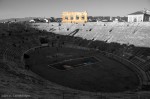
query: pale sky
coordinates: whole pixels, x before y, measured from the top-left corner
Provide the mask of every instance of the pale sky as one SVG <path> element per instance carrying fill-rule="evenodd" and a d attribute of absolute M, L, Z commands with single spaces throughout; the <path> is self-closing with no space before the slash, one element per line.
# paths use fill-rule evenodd
<path fill-rule="evenodd" d="M 150 10 L 150 0 L 0 0 L 0 19 L 14 18 L 33 17 L 61 17 L 61 12 L 66 11 L 87 11 L 89 16 L 128 16 L 126 15 L 143 9 L 146 8 Z"/>

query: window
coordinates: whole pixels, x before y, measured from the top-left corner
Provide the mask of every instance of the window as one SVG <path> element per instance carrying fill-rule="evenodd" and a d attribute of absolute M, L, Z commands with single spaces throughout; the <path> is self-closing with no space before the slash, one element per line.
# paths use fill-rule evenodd
<path fill-rule="evenodd" d="M 72 15 L 70 18 L 72 21 L 74 19 Z"/>
<path fill-rule="evenodd" d="M 79 20 L 79 16 L 77 14 L 76 19 L 77 20 Z"/>
<path fill-rule="evenodd" d="M 68 18 L 69 17 L 65 16 L 65 19 L 68 20 Z"/>
<path fill-rule="evenodd" d="M 80 18 L 83 20 L 86 18 L 83 16 Z"/>
<path fill-rule="evenodd" d="M 134 22 L 137 22 L 137 18 L 134 18 Z"/>

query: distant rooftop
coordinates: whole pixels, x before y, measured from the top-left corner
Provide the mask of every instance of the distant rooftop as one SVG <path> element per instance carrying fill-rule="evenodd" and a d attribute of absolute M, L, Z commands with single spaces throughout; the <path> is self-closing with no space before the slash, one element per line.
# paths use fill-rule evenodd
<path fill-rule="evenodd" d="M 135 12 L 127 15 L 136 15 L 143 14 L 147 14 L 147 11 L 139 11 Z"/>

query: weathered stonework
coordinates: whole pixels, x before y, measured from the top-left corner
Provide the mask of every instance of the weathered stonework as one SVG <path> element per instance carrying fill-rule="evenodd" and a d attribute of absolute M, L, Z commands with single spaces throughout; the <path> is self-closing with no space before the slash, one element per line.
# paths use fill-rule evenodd
<path fill-rule="evenodd" d="M 87 17 L 88 15 L 86 11 L 82 12 L 62 12 L 62 22 L 65 23 L 86 23 L 87 21 Z"/>

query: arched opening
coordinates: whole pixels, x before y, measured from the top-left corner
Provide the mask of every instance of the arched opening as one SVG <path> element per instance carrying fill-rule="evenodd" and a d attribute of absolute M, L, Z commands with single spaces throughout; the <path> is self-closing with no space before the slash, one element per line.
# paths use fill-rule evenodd
<path fill-rule="evenodd" d="M 73 20 L 74 19 L 73 16 L 70 16 L 70 19 Z"/>
<path fill-rule="evenodd" d="M 134 22 L 137 22 L 137 18 L 134 18 Z"/>
<path fill-rule="evenodd" d="M 81 18 L 83 21 L 85 18 L 85 16 L 83 14 Z"/>
<path fill-rule="evenodd" d="M 68 20 L 68 16 L 65 16 L 65 20 Z"/>
<path fill-rule="evenodd" d="M 77 14 L 76 16 L 76 20 L 79 20 L 79 16 Z"/>

